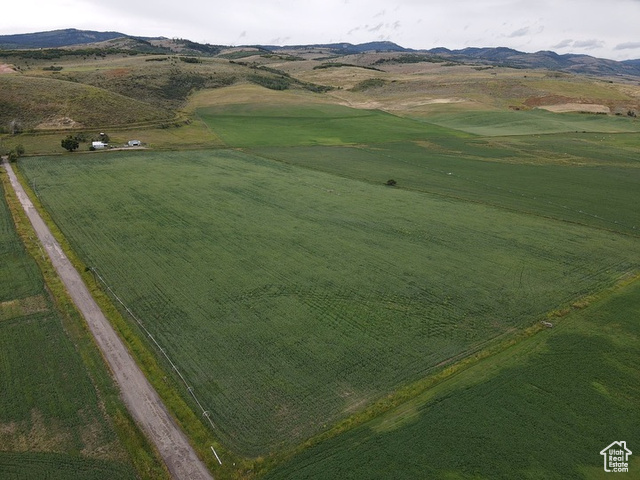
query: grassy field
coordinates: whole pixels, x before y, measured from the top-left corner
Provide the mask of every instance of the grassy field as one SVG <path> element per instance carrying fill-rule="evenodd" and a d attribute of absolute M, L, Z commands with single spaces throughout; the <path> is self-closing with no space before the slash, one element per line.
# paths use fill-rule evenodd
<path fill-rule="evenodd" d="M 602 134 L 584 135 L 580 134 L 537 137 L 488 139 L 484 138 L 426 137 L 424 142 L 387 144 L 383 145 L 274 147 L 251 149 L 253 153 L 272 159 L 379 185 L 393 178 L 401 188 L 486 204 L 513 210 L 635 235 L 640 234 L 640 215 L 633 203 L 640 185 L 640 170 L 632 147 L 620 143 L 633 140 L 632 136 L 610 135 L 604 143 Z"/>
<path fill-rule="evenodd" d="M 289 146 L 306 145 L 331 145 L 385 143 L 422 139 L 427 135 L 455 135 L 455 132 L 433 125 L 425 125 L 420 122 L 395 116 L 381 111 L 354 109 L 339 105 L 296 105 L 270 106 L 244 104 L 199 109 L 198 114 L 222 139 L 228 146 L 237 147 Z"/>
<path fill-rule="evenodd" d="M 20 453 L 0 451 L 0 473 L 3 479 L 12 480 L 40 480 L 45 478 L 49 480 L 67 480 L 71 479 L 88 480 L 137 479 L 128 466 L 104 460 L 88 458 L 83 458 L 57 453 L 36 453 L 30 452 Z"/>
<path fill-rule="evenodd" d="M 309 449 L 267 475 L 267 479 L 400 478 L 469 479 L 484 478 L 501 479 L 524 478 L 572 479 L 607 479 L 599 452 L 617 438 L 631 445 L 640 445 L 640 374 L 634 366 L 640 362 L 640 331 L 637 319 L 640 314 L 640 282 L 636 282 L 607 295 L 583 310 L 575 311 L 548 329 L 442 382 L 421 396 L 354 430 Z M 637 478 L 640 465 L 636 458 L 631 457 L 629 473 L 616 473 L 618 478 Z"/>
<path fill-rule="evenodd" d="M 17 299 L 28 298 L 42 293 L 44 285 L 36 264 L 27 254 L 15 230 L 14 223 L 3 197 L 0 202 L 0 259 L 0 278 L 4 279 L 0 284 L 0 301 L 4 306 L 7 302 Z"/>
<path fill-rule="evenodd" d="M 438 114 L 427 117 L 426 121 L 453 129 L 484 136 L 531 135 L 540 135 L 554 133 L 592 132 L 605 133 L 621 133 L 640 132 L 640 121 L 624 116 L 614 116 L 590 114 L 570 113 L 557 114 L 537 109 L 529 111 L 484 111 Z"/>
<path fill-rule="evenodd" d="M 626 273 L 638 268 L 640 245 L 636 238 L 407 189 L 390 188 L 233 151 L 141 152 L 23 159 L 20 167 L 30 179 L 38 178 L 38 194 L 87 265 L 95 266 L 144 323 L 183 371 L 213 417 L 225 442 L 243 454 L 259 455 L 290 446 L 320 432 L 403 385 L 423 378 L 442 363 L 482 348 L 487 341 L 531 325 L 553 309 L 607 286 Z"/>
<path fill-rule="evenodd" d="M 110 410 L 114 393 L 103 389 L 103 378 L 97 383 L 90 377 L 77 344 L 87 340 L 76 338 L 72 341 L 62 319 L 50 299 L 37 265 L 27 253 L 16 232 L 3 194 L 0 198 L 0 273 L 2 289 L 0 299 L 0 418 L 0 478 L 137 478 L 131 460 L 115 432 L 111 419 L 105 415 L 105 400 Z"/>
<path fill-rule="evenodd" d="M 285 103 L 281 106 L 248 104 L 228 105 L 198 110 L 200 115 L 228 146 L 245 148 L 254 154 L 290 164 L 377 184 L 393 179 L 403 188 L 488 204 L 518 211 L 635 235 L 640 234 L 640 215 L 634 203 L 640 183 L 635 133 L 640 123 L 628 118 L 541 112 L 483 113 L 488 125 L 479 129 L 491 133 L 490 137 L 474 134 L 470 124 L 482 125 L 483 116 L 468 113 L 466 117 L 449 115 L 450 122 L 439 125 L 397 117 L 377 111 L 357 110 L 337 105 L 298 105 Z M 588 124 L 592 126 L 589 132 L 581 130 Z M 543 127 L 548 134 L 537 134 Z"/>

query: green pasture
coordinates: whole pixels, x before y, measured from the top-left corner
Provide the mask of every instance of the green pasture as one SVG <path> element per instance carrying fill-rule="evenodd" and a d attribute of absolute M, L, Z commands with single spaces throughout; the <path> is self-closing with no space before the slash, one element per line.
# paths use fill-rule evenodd
<path fill-rule="evenodd" d="M 602 135 L 547 135 L 541 139 L 530 137 L 523 139 L 452 139 L 439 136 L 423 143 L 398 143 L 382 145 L 292 147 L 252 148 L 253 153 L 290 164 L 378 184 L 394 178 L 397 187 L 497 206 L 508 209 L 635 235 L 640 235 L 640 214 L 635 201 L 640 190 L 640 164 L 635 150 L 630 146 L 616 146 L 617 134 L 601 143 Z"/>
<path fill-rule="evenodd" d="M 604 473 L 602 456 L 598 453 L 615 440 L 624 440 L 632 451 L 640 444 L 640 373 L 636 367 L 640 361 L 640 282 L 636 282 L 585 308 L 556 321 L 554 326 L 444 381 L 415 399 L 349 432 L 314 446 L 266 475 L 267 479 L 382 479 L 391 478 L 476 479 L 480 478 L 503 479 L 523 478 L 570 479 L 631 478 L 638 478 L 640 463 L 631 455 L 630 473 Z"/>
<path fill-rule="evenodd" d="M 132 470 L 126 466 L 117 462 L 97 459 L 73 457 L 58 453 L 4 452 L 0 451 L 0 474 L 3 479 L 10 480 L 67 480 L 71 479 L 92 480 L 124 480 L 137 478 Z"/>
<path fill-rule="evenodd" d="M 98 406 L 99 402 L 95 389 L 73 344 L 65 334 L 55 313 L 46 312 L 0 321 L 0 347 L 3 359 L 0 369 L 3 394 L 0 398 L 0 424 L 5 426 L 0 435 L 3 450 L 20 450 L 22 445 L 27 445 L 29 450 L 62 451 L 78 454 L 85 449 L 97 454 L 101 447 L 117 440 Z M 14 429 L 7 429 L 7 425 L 13 425 Z M 12 430 L 9 436 L 6 430 Z"/>
<path fill-rule="evenodd" d="M 386 187 L 382 182 L 396 176 L 395 163 L 383 171 L 383 154 L 394 154 L 394 145 L 382 145 L 375 169 L 380 177 L 371 184 L 350 173 L 317 171 L 312 159 L 306 168 L 232 150 L 169 152 L 114 152 L 109 154 L 22 158 L 19 165 L 31 183 L 37 177 L 39 197 L 86 264 L 95 267 L 168 352 L 212 416 L 218 435 L 241 454 L 258 455 L 286 448 L 324 430 L 398 388 L 434 372 L 438 365 L 482 348 L 490 341 L 538 322 L 549 311 L 605 288 L 640 265 L 640 243 L 635 238 L 518 211 L 429 194 L 427 190 Z M 349 121 L 380 122 L 388 116 L 365 113 Z M 354 142 L 370 138 L 367 128 L 352 132 Z M 246 129 L 247 143 L 255 145 L 266 139 L 261 133 L 252 138 Z M 401 134 L 392 129 L 379 137 L 396 138 Z M 225 140 L 225 135 L 211 118 L 211 126 Z M 300 144 L 301 135 L 284 141 Z M 373 147 L 357 151 L 366 156 Z"/>
<path fill-rule="evenodd" d="M 279 105 L 241 104 L 197 109 L 197 113 L 228 146 L 235 147 L 287 146 L 306 145 L 330 145 L 382 143 L 402 141 L 419 140 L 432 135 L 465 136 L 463 133 L 451 131 L 445 128 L 395 116 L 381 111 L 355 109 L 337 105 L 326 104 L 306 105 Z"/>
<path fill-rule="evenodd" d="M 640 121 L 624 116 L 572 113 L 554 113 L 540 109 L 520 111 L 465 111 L 453 113 L 443 113 L 429 116 L 422 121 L 477 135 L 488 136 L 523 135 L 536 135 L 556 133 L 587 132 L 618 133 L 640 132 Z"/>
<path fill-rule="evenodd" d="M 640 123 L 628 118 L 595 115 L 557 114 L 542 111 L 472 112 L 448 115 L 442 127 L 423 121 L 412 121 L 377 111 L 358 110 L 336 105 L 245 105 L 228 105 L 200 110 L 202 119 L 230 146 L 248 148 L 254 154 L 287 163 L 378 184 L 394 179 L 399 187 L 484 203 L 524 212 L 636 235 L 640 232 L 640 214 L 634 204 L 640 187 L 640 161 L 637 154 L 637 133 Z M 474 125 L 487 136 L 473 135 L 459 130 L 474 131 L 467 125 Z M 428 122 L 440 122 L 444 116 L 432 116 Z"/>
<path fill-rule="evenodd" d="M 27 254 L 15 230 L 14 224 L 5 200 L 4 195 L 0 195 L 0 280 L 0 303 L 28 297 L 39 294 L 43 291 L 43 282 L 36 263 Z M 0 186 L 0 194 L 4 193 Z M 0 306 L 0 316 L 3 310 Z"/>

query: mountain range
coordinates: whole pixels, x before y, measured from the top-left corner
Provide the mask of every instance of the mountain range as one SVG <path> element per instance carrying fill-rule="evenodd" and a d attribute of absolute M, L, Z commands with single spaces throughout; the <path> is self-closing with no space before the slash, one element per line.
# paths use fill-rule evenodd
<path fill-rule="evenodd" d="M 409 49 L 388 41 L 358 44 L 340 43 L 280 46 L 268 45 L 251 45 L 250 47 L 268 51 L 297 51 L 305 49 L 322 49 L 337 55 L 357 54 L 367 52 L 382 52 L 416 54 L 442 59 L 453 62 L 493 65 L 515 68 L 539 68 L 581 74 L 587 74 L 601 76 L 640 76 L 640 60 L 617 61 L 580 54 L 567 54 L 561 55 L 552 51 L 541 51 L 533 53 L 527 53 L 504 47 L 490 48 L 468 48 L 457 50 L 438 48 L 426 50 Z M 139 37 L 111 31 L 103 32 L 72 29 L 65 29 L 43 32 L 0 36 L 0 50 L 65 48 L 72 46 L 93 44 L 121 39 L 131 40 L 127 48 L 166 53 L 174 52 L 166 42 L 179 43 L 185 49 L 201 55 L 215 55 L 227 47 L 201 44 L 187 40 L 170 40 L 164 37 Z"/>

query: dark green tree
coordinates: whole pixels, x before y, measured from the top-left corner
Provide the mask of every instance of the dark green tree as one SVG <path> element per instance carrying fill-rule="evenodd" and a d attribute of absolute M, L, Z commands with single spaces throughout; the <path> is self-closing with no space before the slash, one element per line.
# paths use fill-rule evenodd
<path fill-rule="evenodd" d="M 78 148 L 79 146 L 79 142 L 72 136 L 70 135 L 61 141 L 61 146 L 70 152 L 72 152 Z"/>

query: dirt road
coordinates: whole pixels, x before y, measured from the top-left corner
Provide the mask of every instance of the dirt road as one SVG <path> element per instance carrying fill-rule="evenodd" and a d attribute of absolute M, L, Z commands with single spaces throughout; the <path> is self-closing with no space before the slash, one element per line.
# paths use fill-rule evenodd
<path fill-rule="evenodd" d="M 167 412 L 166 408 L 156 392 L 147 380 L 110 324 L 90 294 L 82 279 L 66 256 L 18 182 L 10 164 L 3 161 L 12 185 L 36 233 L 75 304 L 84 317 L 102 352 L 120 388 L 124 402 L 133 417 L 157 448 L 174 478 L 189 480 L 213 478 L 188 442 L 186 437 Z"/>

